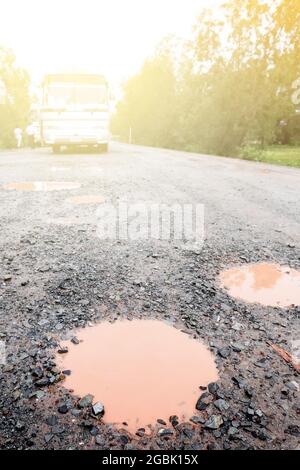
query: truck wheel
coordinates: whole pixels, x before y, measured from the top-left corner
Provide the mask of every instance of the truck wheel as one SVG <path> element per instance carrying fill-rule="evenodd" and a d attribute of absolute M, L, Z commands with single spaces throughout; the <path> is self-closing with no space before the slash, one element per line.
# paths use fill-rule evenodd
<path fill-rule="evenodd" d="M 60 153 L 60 145 L 53 145 L 52 148 L 53 153 L 56 153 L 54 154 Z"/>
<path fill-rule="evenodd" d="M 107 153 L 108 151 L 108 144 L 106 143 L 104 144 L 100 144 L 99 147 L 98 146 L 100 152 L 103 153 Z"/>

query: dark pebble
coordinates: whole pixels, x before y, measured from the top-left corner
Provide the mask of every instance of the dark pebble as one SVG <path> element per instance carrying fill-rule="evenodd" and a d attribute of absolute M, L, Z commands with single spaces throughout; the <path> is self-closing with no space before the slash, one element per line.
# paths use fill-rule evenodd
<path fill-rule="evenodd" d="M 64 348 L 59 348 L 57 352 L 60 354 L 63 354 L 68 353 L 68 348 L 66 347 L 62 347 Z"/>
<path fill-rule="evenodd" d="M 208 391 L 212 394 L 216 394 L 217 390 L 218 392 L 219 386 L 215 381 L 214 383 L 210 383 L 208 386 Z"/>
<path fill-rule="evenodd" d="M 69 410 L 67 405 L 65 404 L 61 405 L 58 408 L 58 412 L 62 414 L 64 414 L 68 413 Z"/>
<path fill-rule="evenodd" d="M 57 417 L 54 415 L 49 416 L 46 420 L 46 423 L 50 426 L 55 426 L 57 423 Z"/>
<path fill-rule="evenodd" d="M 225 359 L 229 357 L 230 353 L 230 349 L 228 348 L 222 348 L 218 350 L 218 354 L 223 358 Z"/>

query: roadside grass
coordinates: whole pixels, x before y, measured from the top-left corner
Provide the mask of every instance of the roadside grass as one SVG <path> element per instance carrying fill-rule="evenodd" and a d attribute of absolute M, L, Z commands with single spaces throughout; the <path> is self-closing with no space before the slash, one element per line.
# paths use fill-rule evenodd
<path fill-rule="evenodd" d="M 239 153 L 239 158 L 243 159 L 280 165 L 295 167 L 300 167 L 300 145 L 291 146 L 279 145 L 274 145 L 264 148 L 266 149 L 260 149 L 254 146 L 250 147 L 246 147 Z"/>

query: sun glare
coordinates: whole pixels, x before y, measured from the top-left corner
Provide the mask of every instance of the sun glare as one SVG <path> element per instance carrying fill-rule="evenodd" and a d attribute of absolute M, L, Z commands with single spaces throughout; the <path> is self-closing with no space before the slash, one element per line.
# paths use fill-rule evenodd
<path fill-rule="evenodd" d="M 21 65 L 26 67 L 35 79 L 40 79 L 45 73 L 70 70 L 80 70 L 102 72 L 112 80 L 121 80 L 126 78 L 137 69 L 146 57 L 152 53 L 156 45 L 163 36 L 172 33 L 182 36 L 187 36 L 196 17 L 201 8 L 217 4 L 219 1 L 205 0 L 189 0 L 185 2 L 178 0 L 129 0 L 125 1 L 121 0 L 47 0 L 42 2 L 38 0 L 29 0 L 25 2 L 11 0 L 3 3 L 0 21 L 0 43 L 13 48 Z"/>

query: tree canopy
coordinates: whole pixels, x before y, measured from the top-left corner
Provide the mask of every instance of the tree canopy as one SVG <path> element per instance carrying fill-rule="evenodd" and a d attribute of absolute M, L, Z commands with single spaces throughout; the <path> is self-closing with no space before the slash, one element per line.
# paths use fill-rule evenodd
<path fill-rule="evenodd" d="M 204 10 L 195 23 L 193 38 L 183 46 L 169 39 L 162 42 L 153 56 L 147 60 L 139 72 L 125 84 L 122 98 L 112 122 L 112 131 L 126 141 L 130 128 L 133 141 L 142 144 L 192 150 L 229 156 L 237 152 L 244 146 L 252 142 L 263 145 L 274 142 L 278 138 L 279 122 L 287 122 L 295 113 L 295 106 L 292 101 L 292 84 L 300 75 L 300 4 L 298 0 L 230 0 L 225 2 L 219 10 Z"/>
<path fill-rule="evenodd" d="M 17 127 L 23 128 L 26 126 L 29 114 L 30 104 L 29 89 L 30 81 L 28 73 L 23 69 L 16 65 L 16 59 L 14 54 L 9 48 L 0 47 L 0 76 L 1 90 L 0 113 L 0 147 L 8 148 L 15 146 L 14 129 Z"/>

